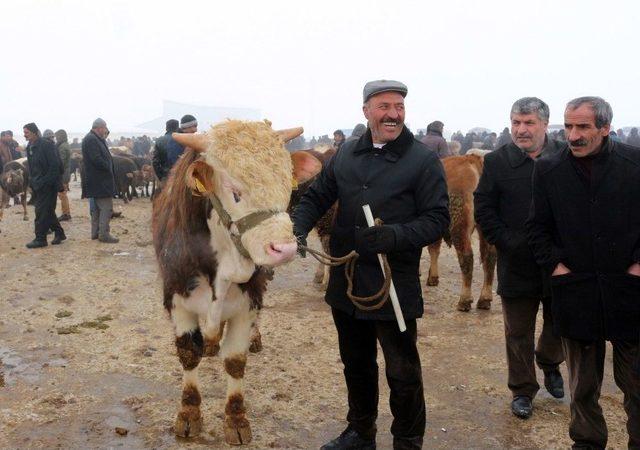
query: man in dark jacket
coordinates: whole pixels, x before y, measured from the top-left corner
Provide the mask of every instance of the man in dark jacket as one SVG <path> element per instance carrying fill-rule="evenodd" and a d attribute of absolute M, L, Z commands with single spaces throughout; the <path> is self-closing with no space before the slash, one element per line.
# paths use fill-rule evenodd
<path fill-rule="evenodd" d="M 29 123 L 24 126 L 24 137 L 29 142 L 26 150 L 29 167 L 29 179 L 35 201 L 35 239 L 26 245 L 27 248 L 36 248 L 48 246 L 46 237 L 50 228 L 55 234 L 51 243 L 55 246 L 67 238 L 55 214 L 58 193 L 63 189 L 62 182 L 62 165 L 54 144 L 47 139 L 42 138 L 39 130 L 35 123 Z"/>
<path fill-rule="evenodd" d="M 582 97 L 569 101 L 563 116 L 569 148 L 536 162 L 533 177 L 533 200 L 527 226 L 529 242 L 537 261 L 551 276 L 552 303 L 554 330 L 561 338 L 568 368 L 571 393 L 571 418 L 569 433 L 574 442 L 574 448 L 605 448 L 607 443 L 607 427 L 598 401 L 602 384 L 607 340 L 613 345 L 613 370 L 616 383 L 623 392 L 629 438 L 629 448 L 640 448 L 640 376 L 633 371 L 633 364 L 640 355 L 640 213 L 637 200 L 640 196 L 640 152 L 633 147 L 607 139 L 613 114 L 610 105 L 600 97 Z"/>
<path fill-rule="evenodd" d="M 513 396 L 511 407 L 513 413 L 520 418 L 529 418 L 533 412 L 532 401 L 539 389 L 536 377 L 534 360 L 544 373 L 544 385 L 551 395 L 557 398 L 564 397 L 563 381 L 557 366 L 564 360 L 560 339 L 553 336 L 549 287 L 543 283 L 543 273 L 536 263 L 527 241 L 525 226 L 531 200 L 531 180 L 535 159 L 554 154 L 566 146 L 549 139 L 546 134 L 549 118 L 549 109 L 546 103 L 536 97 L 526 97 L 514 102 L 510 115 L 514 142 L 505 145 L 484 157 L 483 173 L 474 195 L 475 221 L 488 242 L 496 246 L 498 255 L 498 293 L 501 297 L 505 334 L 508 371 L 508 386 Z M 541 302 L 543 307 L 543 327 L 536 347 L 535 342 L 535 329 L 537 313 Z"/>
<path fill-rule="evenodd" d="M 345 141 L 345 136 L 343 131 L 339 129 L 335 131 L 334 131 L 333 135 L 334 139 L 333 145 L 337 152 L 338 149 L 339 150 L 344 143 Z"/>
<path fill-rule="evenodd" d="M 342 267 L 333 267 L 325 298 L 332 310 L 348 392 L 348 427 L 339 437 L 326 444 L 322 449 L 375 448 L 375 442 L 378 395 L 378 368 L 376 362 L 376 341 L 380 342 L 385 357 L 387 378 L 391 392 L 390 404 L 394 420 L 391 428 L 395 449 L 421 448 L 425 427 L 425 408 L 420 361 L 416 345 L 416 319 L 423 315 L 423 303 L 419 278 L 419 262 L 423 247 L 441 238 L 449 226 L 448 199 L 443 167 L 436 155 L 419 142 L 404 125 L 404 98 L 407 92 L 406 86 L 396 81 L 379 80 L 366 83 L 363 95 L 363 112 L 368 121 L 368 130 L 359 140 L 347 141 L 322 171 L 318 178 L 305 194 L 293 214 L 294 232 L 303 244 L 311 228 L 336 201 L 340 202 L 331 238 L 331 255 L 342 256 L 355 249 L 360 255 L 355 268 L 353 294 L 357 296 L 370 296 L 379 290 L 383 283 L 383 276 L 376 254 L 387 254 L 407 330 L 400 333 L 390 301 L 378 310 L 364 311 L 356 307 L 347 295 L 347 281 Z M 374 216 L 383 220 L 383 225 L 368 228 L 362 207 L 369 203 Z"/>
<path fill-rule="evenodd" d="M 625 142 L 628 146 L 629 145 L 640 148 L 640 136 L 638 132 L 638 129 L 634 127 L 634 128 L 631 129 L 629 134 Z"/>
<path fill-rule="evenodd" d="M 436 153 L 440 159 L 451 156 L 453 156 L 449 149 L 446 141 L 443 137 L 443 130 L 444 124 L 440 121 L 434 121 L 427 126 L 427 135 L 422 139 L 422 143 L 430 150 Z"/>
<path fill-rule="evenodd" d="M 166 122 L 166 131 L 165 135 L 160 137 L 156 141 L 152 159 L 152 164 L 157 177 L 162 185 L 168 175 L 171 168 L 167 158 L 168 146 L 169 142 L 173 140 L 171 134 L 178 131 L 179 127 L 179 122 L 175 119 L 171 119 Z"/>
<path fill-rule="evenodd" d="M 84 137 L 81 145 L 83 158 L 82 191 L 82 198 L 90 198 L 91 224 L 91 239 L 96 239 L 104 243 L 117 243 L 120 241 L 110 234 L 110 221 L 113 210 L 113 198 L 115 191 L 114 170 L 112 157 L 105 140 L 109 132 L 106 122 L 99 117 L 93 123 L 91 131 Z"/>

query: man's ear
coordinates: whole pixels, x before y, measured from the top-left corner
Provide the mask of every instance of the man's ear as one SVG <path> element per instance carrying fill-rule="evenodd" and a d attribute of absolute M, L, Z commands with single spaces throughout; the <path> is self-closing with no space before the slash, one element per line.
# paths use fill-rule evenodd
<path fill-rule="evenodd" d="M 298 183 L 302 183 L 312 178 L 320 172 L 322 168 L 322 164 L 320 160 L 313 155 L 305 151 L 297 151 L 290 154 L 293 166 L 293 178 Z"/>
<path fill-rule="evenodd" d="M 196 193 L 200 195 L 213 193 L 214 189 L 214 184 L 213 180 L 214 170 L 211 166 L 204 161 L 198 160 L 191 163 L 186 173 L 186 181 L 188 186 Z"/>

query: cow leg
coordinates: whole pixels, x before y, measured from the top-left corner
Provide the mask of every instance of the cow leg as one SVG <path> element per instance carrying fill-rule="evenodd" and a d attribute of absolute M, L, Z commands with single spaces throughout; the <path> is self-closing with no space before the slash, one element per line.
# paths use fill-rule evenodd
<path fill-rule="evenodd" d="M 21 194 L 21 203 L 23 207 L 23 219 L 24 221 L 28 221 L 27 207 L 27 196 L 26 192 L 25 192 Z"/>
<path fill-rule="evenodd" d="M 220 322 L 217 328 L 208 324 L 204 329 L 204 351 L 203 355 L 212 357 L 218 355 L 220 348 L 220 342 L 222 338 L 224 331 L 225 326 L 225 322 Z"/>
<path fill-rule="evenodd" d="M 328 281 L 329 266 L 323 264 L 319 262 L 318 263 L 316 271 L 314 278 L 314 283 L 318 284 L 322 284 L 327 285 Z M 330 235 L 321 235 L 320 238 L 321 245 L 324 253 L 328 255 L 330 254 L 329 243 L 330 239 Z"/>
<path fill-rule="evenodd" d="M 249 422 L 246 418 L 246 409 L 244 404 L 243 387 L 243 379 L 246 365 L 247 353 L 252 325 L 257 317 L 256 311 L 243 311 L 229 319 L 227 326 L 227 333 L 223 342 L 224 365 L 227 376 L 227 397 L 225 409 L 224 434 L 226 442 L 231 445 L 247 444 L 251 441 L 252 436 Z"/>
<path fill-rule="evenodd" d="M 428 246 L 428 250 L 430 257 L 430 262 L 429 273 L 427 281 L 427 286 L 438 286 L 439 282 L 439 272 L 438 261 L 442 240 L 442 238 L 434 243 Z"/>
<path fill-rule="evenodd" d="M 461 292 L 457 308 L 460 311 L 466 312 L 470 310 L 472 302 L 471 289 L 473 270 L 473 253 L 471 243 L 470 234 L 464 233 L 459 233 L 462 235 L 458 238 L 453 238 L 453 243 L 456 250 L 461 271 L 462 277 L 462 285 Z"/>
<path fill-rule="evenodd" d="M 484 278 L 482 290 L 477 305 L 477 309 L 490 309 L 492 300 L 492 286 L 497 256 L 495 247 L 489 244 L 484 238 L 481 232 L 478 230 L 480 249 L 480 254 L 483 268 Z"/>
<path fill-rule="evenodd" d="M 177 415 L 175 425 L 175 435 L 182 437 L 193 437 L 198 435 L 202 429 L 202 418 L 200 409 L 201 399 L 198 387 L 197 368 L 203 354 L 203 338 L 199 327 L 197 315 L 188 311 L 181 306 L 176 305 L 171 314 L 174 323 L 176 336 L 176 347 L 178 356 L 183 368 L 183 384 L 181 408 Z"/>
<path fill-rule="evenodd" d="M 251 330 L 250 339 L 249 352 L 254 353 L 258 353 L 262 351 L 263 347 L 261 339 L 261 334 L 260 332 L 257 317 L 252 326 Z"/>

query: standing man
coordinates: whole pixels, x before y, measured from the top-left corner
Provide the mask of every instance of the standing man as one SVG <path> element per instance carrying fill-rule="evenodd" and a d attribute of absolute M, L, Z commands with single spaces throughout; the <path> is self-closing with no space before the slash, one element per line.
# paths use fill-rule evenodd
<path fill-rule="evenodd" d="M 18 142 L 13 139 L 13 133 L 10 129 L 2 132 L 0 138 L 3 143 L 8 147 L 11 153 L 13 160 L 23 157 L 22 151 L 23 149 L 19 146 Z"/>
<path fill-rule="evenodd" d="M 152 164 L 157 177 L 158 177 L 160 184 L 160 188 L 164 183 L 168 175 L 171 168 L 167 158 L 169 145 L 170 141 L 173 141 L 171 134 L 178 131 L 179 127 L 179 122 L 175 119 L 171 119 L 166 122 L 165 130 L 166 129 L 165 135 L 162 136 L 157 139 L 155 145 L 152 158 Z"/>
<path fill-rule="evenodd" d="M 440 121 L 434 121 L 427 126 L 427 135 L 422 139 L 422 143 L 430 150 L 435 152 L 440 159 L 451 156 L 453 156 L 449 149 L 446 141 L 443 137 L 443 130 L 444 124 Z"/>
<path fill-rule="evenodd" d="M 170 169 L 175 164 L 184 151 L 184 147 L 172 138 L 171 137 L 167 144 L 167 160 Z M 197 131 L 198 122 L 194 116 L 187 114 L 182 117 L 180 123 L 180 133 L 196 133 Z"/>
<path fill-rule="evenodd" d="M 120 241 L 110 234 L 110 221 L 113 210 L 113 197 L 115 193 L 114 168 L 112 158 L 105 140 L 109 132 L 106 122 L 99 117 L 93 123 L 91 131 L 84 137 L 81 145 L 84 169 L 82 179 L 82 198 L 90 198 L 91 224 L 91 239 L 96 239 L 104 243 L 117 243 Z"/>
<path fill-rule="evenodd" d="M 57 245 L 67 238 L 55 214 L 57 195 L 62 189 L 62 166 L 54 144 L 47 139 L 42 138 L 39 130 L 35 123 L 28 123 L 23 128 L 24 136 L 28 143 L 26 150 L 29 167 L 29 179 L 35 201 L 35 239 L 25 246 L 30 249 L 48 246 L 46 237 L 50 228 L 55 234 L 51 244 Z"/>
<path fill-rule="evenodd" d="M 58 193 L 61 204 L 62 215 L 58 217 L 58 221 L 67 221 L 71 220 L 69 200 L 67 194 L 69 190 L 70 176 L 70 164 L 71 152 L 66 131 L 62 129 L 55 131 L 56 146 L 63 166 L 63 173 L 62 178 L 63 190 Z"/>
<path fill-rule="evenodd" d="M 337 152 L 337 150 L 339 150 L 344 143 L 346 138 L 345 137 L 344 132 L 339 129 L 333 132 L 334 141 L 333 145 Z"/>
<path fill-rule="evenodd" d="M 640 211 L 637 200 L 640 196 L 640 151 L 628 145 L 611 141 L 608 137 L 613 113 L 610 105 L 600 97 L 581 97 L 567 103 L 564 118 L 568 149 L 537 162 L 533 173 L 533 200 L 527 226 L 529 241 L 537 261 L 551 276 L 551 284 L 554 330 L 561 338 L 568 368 L 571 394 L 569 435 L 574 442 L 573 448 L 605 448 L 607 444 L 607 427 L 598 401 L 603 379 L 606 341 L 610 341 L 613 348 L 613 369 L 615 382 L 623 392 L 629 438 L 629 448 L 640 449 L 640 375 L 632 369 L 640 354 Z"/>
<path fill-rule="evenodd" d="M 563 379 L 557 367 L 564 360 L 560 339 L 553 336 L 550 293 L 542 271 L 536 262 L 527 241 L 525 226 L 532 195 L 531 180 L 535 160 L 556 154 L 567 146 L 547 138 L 546 134 L 549 120 L 549 109 L 546 103 L 536 97 L 526 97 L 516 101 L 511 108 L 511 131 L 514 141 L 485 156 L 483 172 L 474 195 L 475 221 L 489 243 L 496 246 L 498 257 L 498 293 L 501 297 L 505 334 L 508 374 L 508 386 L 513 395 L 511 410 L 518 417 L 529 418 L 533 412 L 532 401 L 539 389 L 537 381 L 534 360 L 544 373 L 544 383 L 547 390 L 554 398 L 564 397 Z M 541 303 L 543 308 L 543 329 L 535 346 L 536 316 Z"/>
<path fill-rule="evenodd" d="M 375 445 L 378 391 L 377 341 L 381 346 L 386 363 L 386 374 L 390 389 L 390 404 L 394 419 L 391 428 L 395 449 L 418 449 L 422 446 L 426 417 L 420 360 L 416 345 L 416 319 L 423 315 L 423 302 L 419 279 L 419 262 L 423 247 L 441 238 L 449 226 L 448 199 L 443 167 L 436 155 L 419 142 L 404 125 L 406 86 L 398 81 L 380 80 L 366 83 L 363 93 L 363 111 L 368 123 L 367 131 L 360 139 L 346 142 L 330 161 L 303 197 L 293 214 L 294 232 L 302 244 L 315 224 L 337 200 L 340 205 L 331 237 L 331 255 L 342 256 L 355 249 L 360 255 L 355 269 L 353 291 L 355 296 L 370 296 L 379 290 L 383 283 L 383 276 L 376 254 L 387 254 L 407 330 L 400 333 L 390 302 L 374 312 L 357 309 L 347 296 L 347 281 L 342 267 L 333 267 L 325 298 L 331 308 L 338 335 L 340 353 L 348 392 L 348 426 L 340 436 L 325 445 L 322 449 L 374 449 Z M 375 217 L 382 219 L 385 224 L 368 228 L 362 207 L 369 203 Z"/>

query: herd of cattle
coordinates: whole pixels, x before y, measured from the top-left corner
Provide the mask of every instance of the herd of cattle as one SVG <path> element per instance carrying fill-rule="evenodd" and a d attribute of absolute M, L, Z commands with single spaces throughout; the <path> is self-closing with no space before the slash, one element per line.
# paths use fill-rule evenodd
<path fill-rule="evenodd" d="M 174 428 L 178 435 L 189 437 L 197 435 L 202 428 L 201 403 L 196 371 L 202 357 L 222 353 L 228 384 L 224 425 L 225 439 L 230 444 L 243 444 L 251 441 L 251 431 L 245 412 L 242 383 L 248 350 L 261 350 L 257 321 L 267 283 L 272 273 L 270 268 L 293 260 L 297 247 L 288 214 L 336 150 L 331 148 L 286 152 L 284 143 L 300 134 L 302 129 L 273 131 L 267 122 L 227 121 L 200 135 L 174 135 L 187 149 L 171 172 L 163 188 L 156 193 L 157 181 L 149 158 L 130 156 L 126 148 L 112 148 L 117 196 L 125 203 L 138 196 L 150 196 L 153 201 L 152 229 L 153 239 L 163 284 L 163 302 L 174 323 L 177 353 L 184 370 L 182 400 Z M 462 289 L 457 307 L 461 311 L 469 311 L 472 303 L 471 286 L 473 267 L 472 234 L 475 228 L 473 209 L 473 194 L 482 172 L 484 151 L 474 149 L 463 155 L 443 159 L 450 197 L 451 228 L 444 240 L 456 249 L 462 274 Z M 27 221 L 28 163 L 25 158 L 6 164 L 0 177 L 2 200 L 0 216 L 11 198 L 21 202 Z M 493 275 L 496 261 L 495 250 L 480 236 L 480 254 L 484 269 L 484 283 L 477 305 L 478 309 L 490 309 Z M 337 204 L 323 217 L 316 228 L 325 252 L 329 252 L 329 240 Z M 439 283 L 438 258 L 441 241 L 428 246 L 431 262 L 427 284 L 433 286 Z M 71 172 L 82 171 L 82 154 L 73 153 Z M 328 274 L 321 265 L 314 278 L 315 283 L 326 283 Z"/>

